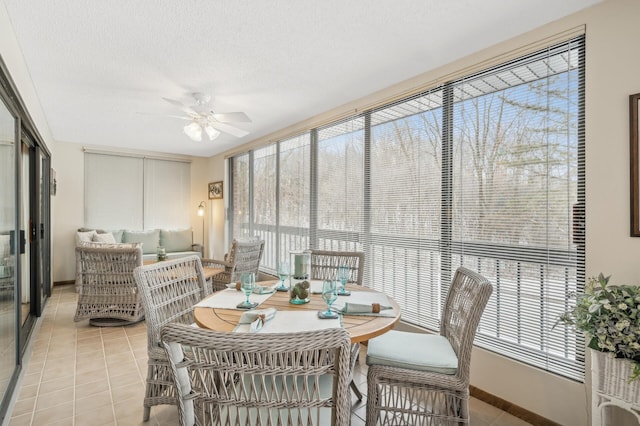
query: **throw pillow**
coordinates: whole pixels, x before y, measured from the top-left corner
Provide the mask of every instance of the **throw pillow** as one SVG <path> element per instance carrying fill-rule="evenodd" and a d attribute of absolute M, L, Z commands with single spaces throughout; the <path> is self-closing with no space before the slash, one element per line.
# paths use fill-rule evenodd
<path fill-rule="evenodd" d="M 97 234 L 95 230 L 90 230 L 92 231 L 81 232 L 77 232 L 76 235 L 76 245 L 80 245 L 81 242 L 92 242 L 93 240 L 93 236 Z"/>
<path fill-rule="evenodd" d="M 92 240 L 93 242 L 106 243 L 111 243 L 115 244 L 117 242 L 116 241 L 112 233 L 104 233 L 102 234 L 98 233 L 94 235 L 93 236 Z"/>

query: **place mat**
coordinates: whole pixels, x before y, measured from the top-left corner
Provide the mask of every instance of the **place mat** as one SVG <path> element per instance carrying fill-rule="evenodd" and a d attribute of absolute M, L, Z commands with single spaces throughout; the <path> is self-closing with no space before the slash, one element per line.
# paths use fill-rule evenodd
<path fill-rule="evenodd" d="M 350 303 L 356 305 L 369 305 L 376 303 L 382 306 L 392 306 L 386 295 L 376 292 L 351 290 L 351 296 L 339 297 L 332 305 L 332 311 L 341 312 L 344 308 L 346 303 Z M 387 310 L 382 310 L 378 313 L 370 313 L 372 312 L 362 313 L 357 312 L 349 313 L 344 313 L 344 315 L 360 315 L 393 317 L 395 314 L 393 309 L 385 309 Z"/>
<path fill-rule="evenodd" d="M 196 304 L 195 307 L 221 308 L 226 309 L 238 309 L 236 306 L 245 300 L 245 296 L 243 292 L 229 289 L 225 289 L 217 292 Z M 249 298 L 250 302 L 257 302 L 258 306 L 270 297 L 276 293 L 269 293 L 265 294 L 251 294 Z"/>
<path fill-rule="evenodd" d="M 285 333 L 311 331 L 321 330 L 329 328 L 342 328 L 342 323 L 341 318 L 333 319 L 319 319 L 316 311 L 277 311 L 276 315 L 271 319 L 265 323 L 257 333 Z M 250 332 L 250 328 L 251 324 L 238 324 L 233 332 L 240 332 L 245 333 Z"/>

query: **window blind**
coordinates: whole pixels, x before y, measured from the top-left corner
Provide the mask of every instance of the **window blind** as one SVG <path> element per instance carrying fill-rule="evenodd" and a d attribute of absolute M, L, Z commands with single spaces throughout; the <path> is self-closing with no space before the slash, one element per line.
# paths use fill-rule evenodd
<path fill-rule="evenodd" d="M 311 206 L 311 133 L 307 132 L 302 134 L 279 142 L 278 146 L 279 154 L 279 166 L 278 205 L 279 209 L 278 222 L 278 244 L 277 251 L 278 261 L 289 261 L 289 251 L 306 249 L 310 247 L 309 237 Z M 278 264 L 273 263 L 272 267 L 275 272 Z"/>
<path fill-rule="evenodd" d="M 150 159 L 145 159 L 144 176 L 144 225 L 146 229 L 165 228 L 190 228 L 190 202 L 191 196 L 190 163 Z"/>
<path fill-rule="evenodd" d="M 143 158 L 88 153 L 84 154 L 84 173 L 85 181 L 84 190 L 85 226 L 90 228 L 111 229 L 130 229 L 139 230 L 143 229 L 143 196 L 144 162 Z"/>
<path fill-rule="evenodd" d="M 250 227 L 250 209 L 249 162 L 250 158 L 248 153 L 233 158 L 230 169 L 231 185 L 232 190 L 231 199 L 229 207 L 233 213 L 230 222 L 231 234 L 233 238 L 237 239 L 246 238 L 252 235 Z"/>
<path fill-rule="evenodd" d="M 136 230 L 160 228 L 188 228 L 190 224 L 190 212 L 192 207 L 190 201 L 190 164 L 186 162 L 145 158 L 141 157 L 85 152 L 85 226 L 90 228 L 111 229 L 129 229 Z"/>
<path fill-rule="evenodd" d="M 362 250 L 361 238 L 364 228 L 364 117 L 357 117 L 317 130 L 316 171 L 312 183 L 317 202 L 315 219 L 315 238 L 311 242 L 311 247 L 324 250 L 355 251 Z"/>
<path fill-rule="evenodd" d="M 277 265 L 276 257 L 277 253 L 276 247 L 277 241 L 277 174 L 278 170 L 277 163 L 277 145 L 273 144 L 254 151 L 253 156 L 253 225 L 254 235 L 258 235 L 265 240 L 265 248 L 261 262 L 264 268 L 275 269 Z"/>
<path fill-rule="evenodd" d="M 279 224 L 276 249 L 282 252 L 289 235 L 303 234 L 308 228 L 308 247 L 338 250 L 365 250 L 365 284 L 392 296 L 402 307 L 404 321 L 437 331 L 442 308 L 455 268 L 463 265 L 482 273 L 493 283 L 494 291 L 480 324 L 475 343 L 490 350 L 549 371 L 582 381 L 584 374 L 584 340 L 564 326 L 554 326 L 560 314 L 569 308 L 571 293 L 584 291 L 584 229 L 574 223 L 573 215 L 580 215 L 577 222 L 584 223 L 584 40 L 582 36 L 412 96 L 309 131 L 310 149 L 299 157 L 286 158 L 283 140 L 274 166 L 280 183 L 275 195 L 280 207 L 274 221 Z M 300 176 L 302 168 L 312 177 L 308 193 L 304 176 L 299 185 L 283 185 L 284 176 Z M 309 215 L 291 220 L 290 214 L 298 206 Z M 265 164 L 250 160 L 245 166 L 252 170 Z M 248 156 L 237 156 L 233 159 L 243 163 Z M 292 187 L 299 190 L 295 197 L 288 194 Z"/>

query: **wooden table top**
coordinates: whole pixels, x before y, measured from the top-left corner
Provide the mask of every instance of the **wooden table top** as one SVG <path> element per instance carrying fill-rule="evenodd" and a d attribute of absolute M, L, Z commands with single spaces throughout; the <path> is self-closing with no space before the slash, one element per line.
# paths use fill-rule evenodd
<path fill-rule="evenodd" d="M 224 268 L 217 268 L 203 267 L 203 271 L 205 279 L 206 280 L 208 280 L 219 273 L 224 272 Z M 143 261 L 143 265 L 148 265 L 157 263 L 159 262 L 155 259 L 149 259 Z"/>
<path fill-rule="evenodd" d="M 399 320 L 401 311 L 399 305 L 392 299 L 388 297 L 390 303 L 393 308 L 394 316 L 343 315 L 343 326 L 349 332 L 352 343 L 363 342 L 380 335 L 392 329 Z M 230 332 L 234 330 L 244 310 L 203 307 L 196 307 L 194 311 L 195 321 L 201 327 L 217 331 L 225 331 Z M 289 303 L 289 297 L 288 292 L 276 292 L 256 309 L 275 308 L 280 311 L 289 310 L 287 311 L 304 310 L 319 311 L 326 310 L 326 304 L 320 294 L 310 294 L 310 302 L 302 305 L 296 305 Z M 368 288 L 348 283 L 347 288 L 353 291 L 376 291 Z M 278 281 L 266 281 L 255 284 L 264 285 L 272 285 Z M 338 296 L 346 299 L 350 296 Z"/>

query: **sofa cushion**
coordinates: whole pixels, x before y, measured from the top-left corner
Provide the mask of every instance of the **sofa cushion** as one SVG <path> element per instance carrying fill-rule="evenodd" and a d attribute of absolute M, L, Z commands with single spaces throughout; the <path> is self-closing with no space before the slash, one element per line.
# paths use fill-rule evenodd
<path fill-rule="evenodd" d="M 123 235 L 124 231 L 122 230 L 113 230 L 109 232 L 113 235 L 116 242 L 119 243 L 123 242 Z"/>
<path fill-rule="evenodd" d="M 166 230 L 162 229 L 160 232 L 160 246 L 162 246 L 169 252 L 192 251 L 192 233 L 191 229 L 175 230 Z"/>
<path fill-rule="evenodd" d="M 160 231 L 161 230 L 157 229 L 152 230 L 142 231 L 134 231 L 124 230 L 122 242 L 125 243 L 130 243 L 139 242 L 143 244 L 143 253 L 146 254 L 156 253 L 160 238 Z"/>
<path fill-rule="evenodd" d="M 92 241 L 94 242 L 105 243 L 110 243 L 114 244 L 117 243 L 112 233 L 110 233 L 98 234 L 100 233 L 93 235 Z"/>

